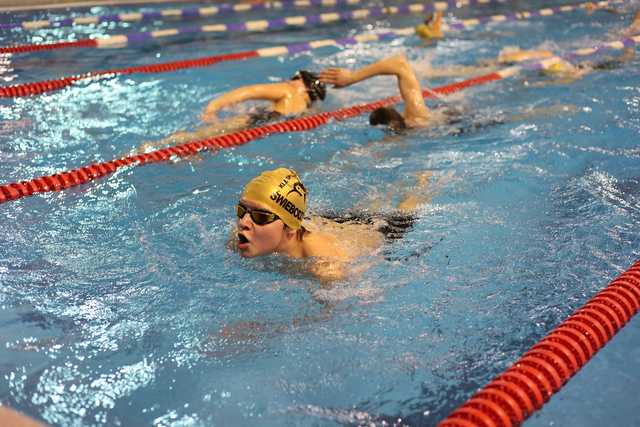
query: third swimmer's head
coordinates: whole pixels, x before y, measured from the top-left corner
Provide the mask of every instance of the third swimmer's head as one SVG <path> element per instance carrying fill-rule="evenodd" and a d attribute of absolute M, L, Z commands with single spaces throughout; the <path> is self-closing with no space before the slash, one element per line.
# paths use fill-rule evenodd
<path fill-rule="evenodd" d="M 319 76 L 315 74 L 305 70 L 299 70 L 290 80 L 302 80 L 307 90 L 307 93 L 312 103 L 313 102 L 319 100 L 324 100 L 326 96 L 326 85 L 320 81 Z"/>
<path fill-rule="evenodd" d="M 384 125 L 388 125 L 392 130 L 400 130 L 408 128 L 403 116 L 395 109 L 391 107 L 381 107 L 376 109 L 370 114 L 369 119 L 369 123 L 374 126 L 380 124 Z"/>

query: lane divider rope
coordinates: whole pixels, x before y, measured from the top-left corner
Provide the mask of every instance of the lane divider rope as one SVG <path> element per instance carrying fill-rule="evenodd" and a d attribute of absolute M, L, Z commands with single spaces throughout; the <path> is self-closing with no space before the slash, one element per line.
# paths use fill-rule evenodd
<path fill-rule="evenodd" d="M 249 129 L 165 148 L 148 153 L 125 157 L 107 162 L 97 163 L 69 171 L 15 183 L 0 185 L 0 203 L 25 197 L 38 193 L 56 191 L 80 185 L 108 175 L 125 166 L 161 162 L 192 155 L 204 150 L 227 148 L 242 145 L 254 140 L 263 138 L 271 134 L 305 131 L 327 124 L 330 119 L 343 120 L 368 112 L 380 107 L 400 102 L 400 96 L 394 96 L 376 102 L 349 107 L 330 112 L 325 112 Z M 422 91 L 423 98 L 431 98 L 434 94 L 445 95 L 473 86 L 480 85 L 514 76 L 524 69 L 538 69 L 547 67 L 563 59 L 557 56 L 539 61 L 529 61 L 477 77 L 435 88 Z M 640 42 L 640 35 L 629 40 L 635 43 Z M 610 42 L 617 46 L 625 46 L 622 42 Z M 587 52 L 583 49 L 576 52 Z M 599 49 L 593 49 L 595 54 Z"/>
<path fill-rule="evenodd" d="M 0 98 L 31 96 L 62 89 L 82 80 L 92 80 L 136 73 L 153 73 L 170 72 L 185 69 L 210 66 L 221 62 L 247 59 L 257 57 L 265 57 L 282 56 L 300 53 L 330 46 L 338 47 L 370 42 L 390 40 L 414 34 L 414 28 L 408 27 L 400 29 L 391 30 L 376 34 L 363 34 L 337 39 L 326 39 L 286 45 L 198 58 L 187 60 L 161 63 L 107 70 L 94 71 L 83 74 L 42 81 L 0 87 Z M 470 19 L 449 25 L 467 29 L 485 22 L 497 22 L 506 15 L 494 15 L 487 17 Z M 527 19 L 534 16 L 548 16 L 544 9 L 536 11 L 524 12 L 517 12 L 507 19 Z M 584 7 L 585 3 L 561 6 L 562 12 L 572 11 Z M 618 0 L 607 2 L 600 2 L 599 5 L 620 2 Z M 552 14 L 557 12 L 551 9 Z"/>
<path fill-rule="evenodd" d="M 441 28 L 443 32 L 454 30 L 461 30 L 470 29 L 482 24 L 506 22 L 513 22 L 538 17 L 546 17 L 563 13 L 575 11 L 586 7 L 593 4 L 592 2 L 582 2 L 584 3 L 568 4 L 559 6 L 547 7 L 536 10 L 526 11 L 516 11 L 506 14 L 499 14 L 462 20 L 458 22 L 447 23 L 443 23 Z M 598 7 L 602 8 L 624 3 L 625 0 L 610 0 L 595 2 Z"/>
<path fill-rule="evenodd" d="M 176 28 L 142 32 L 136 32 L 93 39 L 86 39 L 73 42 L 17 45 L 5 47 L 0 47 L 0 53 L 12 53 L 71 48 L 121 48 L 133 44 L 143 43 L 152 40 L 184 34 L 241 32 L 260 32 L 290 27 L 309 27 L 337 22 L 345 22 L 396 15 L 422 14 L 437 11 L 444 11 L 458 6 L 457 0 L 448 0 L 425 4 L 417 3 L 394 6 L 369 8 L 304 16 L 291 16 L 268 20 L 257 20 L 226 24 L 214 24 L 199 26 L 187 26 Z M 469 0 L 468 4 L 475 5 L 487 4 L 499 2 L 499 0 Z"/>
<path fill-rule="evenodd" d="M 331 120 L 345 120 L 375 109 L 384 106 L 400 102 L 400 96 L 394 96 L 370 103 L 357 105 L 330 112 L 325 112 L 297 118 L 263 126 L 169 147 L 147 153 L 129 156 L 110 161 L 96 163 L 68 171 L 40 177 L 31 180 L 0 185 L 0 204 L 36 194 L 58 191 L 74 187 L 108 176 L 120 168 L 168 161 L 196 154 L 201 151 L 236 147 L 272 134 L 305 131 L 327 124 Z M 470 87 L 484 84 L 504 78 L 499 72 L 495 72 L 443 86 L 422 93 L 425 98 L 432 97 L 434 91 L 441 95 L 447 95 Z"/>
<path fill-rule="evenodd" d="M 298 8 L 319 7 L 333 7 L 357 5 L 370 0 L 281 0 L 259 3 L 241 3 L 235 4 L 225 3 L 206 7 L 177 9 L 175 8 L 144 12 L 133 12 L 117 14 L 84 16 L 80 17 L 16 22 L 17 23 L 0 23 L 0 29 L 13 29 L 20 28 L 26 30 L 34 30 L 52 27 L 57 28 L 78 25 L 85 25 L 118 22 L 137 22 L 154 21 L 166 19 L 182 20 L 206 18 L 219 15 L 237 14 L 254 11 L 277 10 L 292 7 Z"/>
<path fill-rule="evenodd" d="M 621 328 L 625 326 L 640 309 L 640 260 L 633 265 L 532 347 L 517 361 L 439 423 L 438 427 L 507 427 L 519 425 L 535 411 L 540 409 L 553 395 L 594 356 L 596 352 L 606 345 Z"/>

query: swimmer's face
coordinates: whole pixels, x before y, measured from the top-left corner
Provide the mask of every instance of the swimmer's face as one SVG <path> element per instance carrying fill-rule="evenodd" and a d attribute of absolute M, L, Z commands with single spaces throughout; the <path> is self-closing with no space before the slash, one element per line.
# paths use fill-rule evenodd
<path fill-rule="evenodd" d="M 278 219 L 267 224 L 261 225 L 256 224 L 252 219 L 250 214 L 246 213 L 243 217 L 237 219 L 237 231 L 236 240 L 239 253 L 242 257 L 251 258 L 270 254 L 278 250 L 285 237 L 285 226 L 282 220 Z M 256 202 L 246 198 L 242 198 L 239 203 L 251 210 L 260 210 L 269 212 L 268 206 L 262 203 Z"/>

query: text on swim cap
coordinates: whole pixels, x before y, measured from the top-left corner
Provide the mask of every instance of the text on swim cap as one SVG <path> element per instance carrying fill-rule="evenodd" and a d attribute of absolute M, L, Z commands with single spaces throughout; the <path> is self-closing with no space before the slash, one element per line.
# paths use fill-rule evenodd
<path fill-rule="evenodd" d="M 303 220 L 304 212 L 299 209 L 291 202 L 284 196 L 283 196 L 277 191 L 270 196 L 273 201 L 295 217 L 296 218 L 301 221 Z"/>

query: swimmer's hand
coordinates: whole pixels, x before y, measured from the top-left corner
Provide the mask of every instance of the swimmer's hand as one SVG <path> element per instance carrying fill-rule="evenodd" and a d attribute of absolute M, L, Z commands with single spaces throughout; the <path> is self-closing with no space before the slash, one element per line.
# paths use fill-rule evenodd
<path fill-rule="evenodd" d="M 310 272 L 319 279 L 322 287 L 330 286 L 334 282 L 342 280 L 346 277 L 346 267 L 344 262 L 324 259 L 317 259 L 310 267 Z"/>
<path fill-rule="evenodd" d="M 341 68 L 329 68 L 321 71 L 319 76 L 321 81 L 327 84 L 332 84 L 336 88 L 340 88 L 348 86 L 354 82 L 353 76 L 353 72 L 347 69 Z"/>

